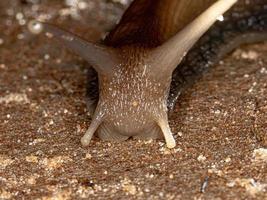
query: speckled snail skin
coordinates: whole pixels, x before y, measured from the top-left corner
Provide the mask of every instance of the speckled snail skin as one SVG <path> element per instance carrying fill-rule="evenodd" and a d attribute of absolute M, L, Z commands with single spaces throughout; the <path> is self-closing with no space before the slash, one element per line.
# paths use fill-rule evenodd
<path fill-rule="evenodd" d="M 164 137 L 168 148 L 173 148 L 176 144 L 168 123 L 168 109 L 172 109 L 182 90 L 226 54 L 241 44 L 261 41 L 267 39 L 267 0 L 159 0 L 135 0 L 126 11 L 118 25 L 109 34 L 106 38 L 103 46 L 90 43 L 70 33 L 49 24 L 33 21 L 29 25 L 29 29 L 34 33 L 48 32 L 90 63 L 97 73 L 97 79 L 92 75 L 89 85 L 92 89 L 89 93 L 88 105 L 93 117 L 90 126 L 81 140 L 83 146 L 88 146 L 95 131 L 102 140 L 122 141 L 131 137 L 141 139 L 154 139 Z M 224 21 L 217 21 L 218 17 L 225 13 Z"/>

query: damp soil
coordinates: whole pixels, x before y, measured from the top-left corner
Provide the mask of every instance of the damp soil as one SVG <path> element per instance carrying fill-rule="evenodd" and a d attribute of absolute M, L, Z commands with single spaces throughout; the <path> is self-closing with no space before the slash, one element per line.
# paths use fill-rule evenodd
<path fill-rule="evenodd" d="M 0 151 L 0 199 L 169 199 L 267 199 L 267 169 L 266 165 L 267 131 L 267 43 L 255 44 L 241 47 L 226 58 L 183 94 L 176 105 L 175 112 L 170 115 L 170 123 L 177 142 L 177 148 L 170 150 L 166 149 L 163 141 L 143 141 L 129 140 L 119 143 L 104 142 L 95 137 L 88 148 L 81 147 L 80 139 L 90 124 L 90 117 L 86 108 L 86 74 L 89 66 L 79 57 L 68 51 L 55 41 L 42 36 L 32 36 L 24 25 L 32 18 L 46 19 L 91 41 L 99 41 L 112 28 L 127 6 L 127 1 L 89 0 L 77 5 L 69 5 L 74 1 L 27 1 L 11 0 L 0 2 Z"/>

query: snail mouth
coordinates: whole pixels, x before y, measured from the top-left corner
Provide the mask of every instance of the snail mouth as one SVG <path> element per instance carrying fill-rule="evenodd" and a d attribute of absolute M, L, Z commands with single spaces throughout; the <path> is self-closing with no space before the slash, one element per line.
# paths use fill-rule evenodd
<path fill-rule="evenodd" d="M 124 135 L 121 134 L 117 131 L 112 130 L 110 127 L 103 123 L 98 129 L 97 132 L 97 136 L 102 140 L 107 141 L 111 141 L 118 142 L 127 140 L 130 136 Z"/>
<path fill-rule="evenodd" d="M 145 129 L 139 131 L 135 130 L 129 131 L 117 131 L 106 124 L 104 123 L 98 128 L 97 132 L 97 136 L 101 139 L 105 141 L 111 141 L 118 142 L 126 140 L 129 138 L 144 140 L 156 139 L 160 139 L 164 138 L 161 129 L 155 124 L 150 126 L 145 128 Z"/>

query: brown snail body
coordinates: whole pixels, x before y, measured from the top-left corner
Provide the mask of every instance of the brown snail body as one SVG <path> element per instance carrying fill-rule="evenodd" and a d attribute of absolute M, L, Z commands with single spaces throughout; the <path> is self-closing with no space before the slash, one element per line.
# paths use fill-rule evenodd
<path fill-rule="evenodd" d="M 132 137 L 142 139 L 147 139 L 164 137 L 169 148 L 175 147 L 175 142 L 168 123 L 168 100 L 169 108 L 173 106 L 179 94 L 189 80 L 205 71 L 210 62 L 214 62 L 238 45 L 242 43 L 259 41 L 267 39 L 266 32 L 266 0 L 257 0 L 259 8 L 256 8 L 257 13 L 244 14 L 236 21 L 258 15 L 264 18 L 251 25 L 245 24 L 246 28 L 250 26 L 249 30 L 241 31 L 236 36 L 247 34 L 241 41 L 233 36 L 234 27 L 227 31 L 232 34 L 224 38 L 233 38 L 232 43 L 223 42 L 217 46 L 212 43 L 209 32 L 196 44 L 200 37 L 216 22 L 217 18 L 223 14 L 235 4 L 237 0 L 197 0 L 135 0 L 126 11 L 120 22 L 105 40 L 105 46 L 97 45 L 87 42 L 76 36 L 46 23 L 31 23 L 30 28 L 38 26 L 37 32 L 44 31 L 50 33 L 89 62 L 97 72 L 99 85 L 99 96 L 92 96 L 89 103 L 93 118 L 90 126 L 81 141 L 84 146 L 88 145 L 95 131 L 101 139 L 121 141 Z M 204 53 L 214 53 L 201 66 L 196 59 L 200 55 L 204 55 L 200 47 L 208 43 L 208 49 Z M 236 6 L 227 13 L 245 13 L 249 6 L 246 1 L 241 0 L 236 4 L 244 10 L 236 11 Z M 195 45 L 186 58 L 184 57 L 194 44 Z M 192 57 L 192 61 L 184 62 L 188 57 Z M 182 60 L 181 67 L 177 66 Z M 207 40 L 202 43 L 203 38 Z"/>

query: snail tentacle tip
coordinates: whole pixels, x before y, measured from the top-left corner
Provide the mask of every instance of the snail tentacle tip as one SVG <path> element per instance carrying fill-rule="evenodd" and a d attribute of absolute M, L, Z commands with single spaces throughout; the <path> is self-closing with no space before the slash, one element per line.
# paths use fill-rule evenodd
<path fill-rule="evenodd" d="M 167 148 L 171 148 L 170 149 L 175 147 L 176 146 L 176 142 L 170 129 L 167 118 L 165 119 L 161 119 L 158 121 L 158 125 L 159 125 L 163 133 L 165 140 Z"/>
<path fill-rule="evenodd" d="M 86 135 L 84 135 L 81 139 L 81 143 L 83 147 L 87 147 L 89 145 L 91 138 L 86 137 Z"/>
<path fill-rule="evenodd" d="M 28 24 L 28 29 L 32 34 L 36 34 L 36 35 L 41 33 L 42 32 L 44 28 L 43 29 L 43 24 L 40 22 L 36 20 L 31 20 Z"/>
<path fill-rule="evenodd" d="M 83 147 L 85 147 L 89 146 L 91 140 L 98 127 L 101 123 L 102 122 L 102 118 L 100 118 L 104 116 L 99 117 L 101 116 L 95 116 L 90 125 L 88 129 L 84 135 L 81 139 L 81 143 Z"/>
<path fill-rule="evenodd" d="M 169 141 L 166 141 L 166 144 L 167 148 L 171 149 L 175 147 L 176 145 L 175 139 L 172 137 L 172 139 L 171 137 Z"/>

